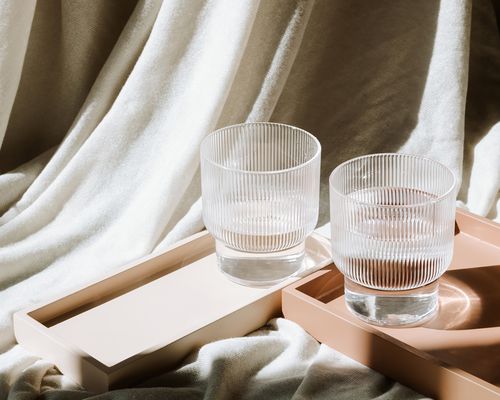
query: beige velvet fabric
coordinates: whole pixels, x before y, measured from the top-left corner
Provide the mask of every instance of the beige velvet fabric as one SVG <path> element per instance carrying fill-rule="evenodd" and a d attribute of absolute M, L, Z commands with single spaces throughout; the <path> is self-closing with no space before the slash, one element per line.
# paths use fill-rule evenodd
<path fill-rule="evenodd" d="M 14 344 L 11 314 L 21 308 L 64 293 L 145 254 L 158 250 L 202 228 L 198 152 L 199 143 L 207 133 L 218 127 L 243 121 L 269 120 L 298 125 L 316 135 L 323 145 L 320 225 L 328 222 L 328 175 L 335 166 L 348 158 L 374 152 L 404 152 L 432 156 L 452 168 L 460 182 L 459 203 L 479 214 L 498 220 L 500 213 L 500 44 L 497 1 L 431 0 L 427 1 L 295 0 L 0 0 L 0 398 L 25 391 L 28 399 L 40 392 L 42 376 L 50 370 Z M 35 379 L 25 388 L 21 371 L 28 367 Z M 230 397 L 231 389 L 220 387 L 215 398 Z M 306 356 L 300 376 L 305 377 L 312 358 Z M 256 371 L 266 366 L 265 358 L 254 359 Z M 273 378 L 285 382 L 288 376 L 277 369 Z M 283 357 L 283 372 L 294 358 Z M 239 342 L 227 359 L 238 357 Z M 66 381 L 46 378 L 56 387 Z M 328 395 L 343 392 L 333 385 Z M 242 378 L 227 385 L 250 383 Z M 295 398 L 308 398 L 302 391 Z"/>

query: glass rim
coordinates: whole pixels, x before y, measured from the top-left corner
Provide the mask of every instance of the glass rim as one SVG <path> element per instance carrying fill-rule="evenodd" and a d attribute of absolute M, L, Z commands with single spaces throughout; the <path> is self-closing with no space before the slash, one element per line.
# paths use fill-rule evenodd
<path fill-rule="evenodd" d="M 215 130 L 208 134 L 202 141 L 200 145 L 200 154 L 201 158 L 213 165 L 225 170 L 228 171 L 246 174 L 263 175 L 269 175 L 286 173 L 303 168 L 315 161 L 321 154 L 321 145 L 318 139 L 309 132 L 301 128 L 288 124 L 273 122 L 245 122 L 226 126 Z M 267 171 L 253 171 L 236 168 L 233 168 L 225 166 L 208 158 L 205 153 L 204 148 L 209 138 L 219 133 L 224 130 L 237 128 L 243 126 L 248 126 L 251 125 L 263 125 L 280 126 L 290 128 L 294 131 L 302 133 L 311 138 L 316 146 L 316 149 L 314 153 L 307 161 L 292 167 L 277 170 Z"/>
<path fill-rule="evenodd" d="M 449 167 L 438 161 L 429 157 L 419 155 L 403 153 L 391 153 L 387 152 L 385 153 L 377 153 L 359 156 L 345 161 L 334 168 L 329 177 L 329 188 L 339 196 L 348 200 L 364 206 L 386 208 L 414 208 L 427 206 L 431 204 L 437 203 L 448 197 L 455 189 L 458 181 L 453 171 Z M 400 157 L 413 158 L 432 162 L 440 166 L 451 175 L 452 181 L 451 185 L 444 193 L 433 199 L 423 202 L 405 205 L 397 204 L 393 205 L 381 204 L 376 204 L 358 200 L 347 194 L 343 194 L 332 185 L 332 179 L 334 174 L 344 166 L 358 160 L 377 157 L 381 156 L 395 156 Z"/>

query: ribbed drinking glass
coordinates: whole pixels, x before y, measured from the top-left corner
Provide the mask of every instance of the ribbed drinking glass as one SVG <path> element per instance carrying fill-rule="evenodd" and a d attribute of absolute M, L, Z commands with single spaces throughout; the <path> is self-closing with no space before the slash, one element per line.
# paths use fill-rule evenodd
<path fill-rule="evenodd" d="M 206 228 L 216 238 L 216 249 L 220 269 L 232 280 L 245 285 L 270 285 L 287 278 L 301 269 L 304 253 L 305 238 L 314 230 L 318 216 L 320 161 L 321 148 L 317 139 L 308 132 L 292 126 L 275 123 L 246 123 L 219 129 L 205 138 L 201 145 L 201 166 L 203 217 Z"/>
<path fill-rule="evenodd" d="M 453 251 L 456 185 L 454 175 L 448 168 L 436 161 L 419 156 L 398 154 L 375 154 L 352 159 L 338 166 L 330 176 L 331 234 L 333 260 L 345 277 L 345 300 L 348 307 L 354 314 L 371 323 L 382 325 L 408 325 L 420 323 L 432 316 L 437 309 L 438 304 L 437 281 L 450 264 Z"/>

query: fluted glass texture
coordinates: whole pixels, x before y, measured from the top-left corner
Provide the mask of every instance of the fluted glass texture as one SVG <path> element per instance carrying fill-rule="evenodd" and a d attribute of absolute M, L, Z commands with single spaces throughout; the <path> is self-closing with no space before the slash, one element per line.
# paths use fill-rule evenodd
<path fill-rule="evenodd" d="M 330 194 L 332 249 L 334 262 L 347 278 L 366 287 L 382 290 L 405 290 L 418 288 L 434 281 L 441 276 L 449 265 L 453 250 L 455 206 L 455 179 L 453 173 L 445 166 L 433 160 L 418 156 L 398 154 L 375 154 L 350 160 L 338 166 L 330 175 Z"/>
<path fill-rule="evenodd" d="M 316 138 L 304 130 L 283 124 L 271 123 L 247 123 L 219 129 L 205 138 L 201 146 L 201 161 L 203 216 L 205 225 L 212 235 L 227 246 L 238 251 L 261 253 L 275 252 L 285 250 L 302 243 L 313 230 L 317 222 L 318 212 L 320 164 L 320 145 Z"/>

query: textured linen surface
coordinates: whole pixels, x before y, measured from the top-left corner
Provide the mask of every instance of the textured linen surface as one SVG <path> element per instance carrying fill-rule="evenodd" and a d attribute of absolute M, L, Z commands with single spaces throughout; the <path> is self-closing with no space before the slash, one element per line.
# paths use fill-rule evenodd
<path fill-rule="evenodd" d="M 198 154 L 200 139 L 217 127 L 244 121 L 271 120 L 300 126 L 318 136 L 323 146 L 320 225 L 328 222 L 328 173 L 346 158 L 374 152 L 397 151 L 431 156 L 451 167 L 460 182 L 459 201 L 472 211 L 498 220 L 500 212 L 500 43 L 497 20 L 498 3 L 487 0 L 395 1 L 327 0 L 305 1 L 283 0 L 168 0 L 0 0 L 0 398 L 33 398 L 43 391 L 46 398 L 82 398 L 89 394 L 45 390 L 52 387 L 74 387 L 49 364 L 32 356 L 15 344 L 11 316 L 16 310 L 52 298 L 117 269 L 122 264 L 168 245 L 202 228 Z M 315 342 L 294 324 L 277 319 L 272 328 L 253 335 L 207 345 L 179 371 L 158 378 L 151 387 L 111 393 L 102 398 L 140 398 L 146 395 L 179 398 L 291 397 L 300 398 L 401 398 L 408 391 Z"/>

